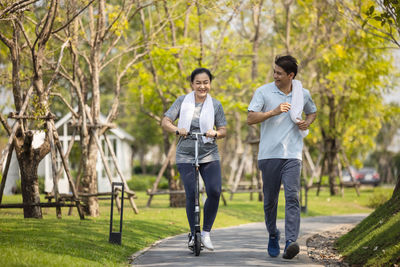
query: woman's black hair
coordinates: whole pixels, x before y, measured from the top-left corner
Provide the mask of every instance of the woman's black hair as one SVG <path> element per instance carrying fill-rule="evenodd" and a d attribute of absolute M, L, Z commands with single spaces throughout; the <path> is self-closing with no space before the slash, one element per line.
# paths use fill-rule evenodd
<path fill-rule="evenodd" d="M 211 73 L 209 69 L 205 68 L 197 68 L 191 73 L 190 80 L 193 83 L 194 80 L 196 75 L 203 73 L 206 73 L 208 76 L 210 80 L 210 83 L 214 77 Z"/>

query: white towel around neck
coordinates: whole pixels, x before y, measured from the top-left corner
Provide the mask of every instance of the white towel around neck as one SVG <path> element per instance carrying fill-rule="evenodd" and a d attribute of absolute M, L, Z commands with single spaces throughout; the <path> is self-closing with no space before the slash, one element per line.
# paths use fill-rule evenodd
<path fill-rule="evenodd" d="M 195 95 L 194 91 L 185 96 L 180 109 L 180 114 L 178 124 L 178 128 L 184 128 L 189 132 L 195 108 Z M 201 133 L 206 133 L 208 130 L 213 129 L 214 123 L 214 108 L 212 98 L 208 93 L 206 99 L 204 102 L 201 111 L 199 120 L 200 128 Z M 202 138 L 204 143 L 213 142 L 213 138 L 203 137 Z"/>
<path fill-rule="evenodd" d="M 302 120 L 302 114 L 304 106 L 304 101 L 303 88 L 301 82 L 298 80 L 293 80 L 292 83 L 292 96 L 291 107 L 289 113 L 292 121 L 295 123 L 301 120 Z M 301 134 L 303 138 L 308 135 L 309 131 L 308 129 L 306 130 L 300 130 L 299 128 L 300 134 Z"/>

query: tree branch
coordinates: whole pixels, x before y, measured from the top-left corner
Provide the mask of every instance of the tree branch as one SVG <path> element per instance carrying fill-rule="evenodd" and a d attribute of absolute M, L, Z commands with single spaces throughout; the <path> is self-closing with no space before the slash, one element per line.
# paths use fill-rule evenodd
<path fill-rule="evenodd" d="M 11 131 L 12 131 L 10 127 L 7 122 L 7 121 L 2 115 L 1 113 L 0 115 L 0 120 L 3 125 L 4 129 L 7 131 L 8 135 L 11 135 Z"/>
<path fill-rule="evenodd" d="M 79 116 L 74 110 L 72 107 L 60 93 L 53 93 L 55 92 L 49 94 L 52 96 L 56 96 L 60 98 L 68 108 L 70 110 L 74 117 L 79 118 Z"/>
<path fill-rule="evenodd" d="M 95 1 L 97 0 L 91 0 L 89 3 L 78 12 L 74 15 L 73 15 L 71 19 L 70 19 L 62 26 L 56 30 L 55 30 L 50 33 L 54 34 L 62 30 L 67 27 L 70 23 L 84 11 Z"/>
<path fill-rule="evenodd" d="M 106 121 L 110 123 L 114 120 L 118 109 L 119 103 L 120 87 L 121 80 L 125 75 L 132 65 L 140 58 L 147 54 L 147 52 L 143 52 L 145 53 L 138 54 L 126 65 L 122 72 L 118 75 L 117 76 L 114 100 Z"/>
<path fill-rule="evenodd" d="M 69 39 L 66 40 L 61 47 L 60 55 L 58 60 L 56 68 L 50 81 L 49 82 L 45 91 L 46 94 L 50 91 L 53 83 L 56 77 L 58 76 L 61 63 L 61 61 L 63 57 L 64 50 L 69 41 Z"/>
<path fill-rule="evenodd" d="M 10 6 L 11 7 L 6 8 L 0 12 L 0 17 L 1 19 L 4 15 L 14 13 L 22 9 L 27 6 L 36 2 L 40 0 L 22 0 L 18 2 L 17 2 Z"/>
<path fill-rule="evenodd" d="M 203 38 L 202 27 L 201 18 L 201 14 L 199 5 L 198 0 L 196 0 L 196 4 L 198 20 L 199 20 L 198 24 L 199 32 L 199 38 L 200 54 L 198 60 L 199 67 L 200 66 L 202 66 L 202 62 L 204 55 Z"/>

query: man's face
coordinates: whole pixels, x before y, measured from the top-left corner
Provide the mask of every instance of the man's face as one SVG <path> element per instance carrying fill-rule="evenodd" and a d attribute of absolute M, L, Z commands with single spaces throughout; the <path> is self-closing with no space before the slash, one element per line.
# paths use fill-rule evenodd
<path fill-rule="evenodd" d="M 293 72 L 289 74 L 287 74 L 284 70 L 284 69 L 277 65 L 275 65 L 274 72 L 273 76 L 275 81 L 275 85 L 279 88 L 284 88 L 291 84 L 294 74 Z"/>

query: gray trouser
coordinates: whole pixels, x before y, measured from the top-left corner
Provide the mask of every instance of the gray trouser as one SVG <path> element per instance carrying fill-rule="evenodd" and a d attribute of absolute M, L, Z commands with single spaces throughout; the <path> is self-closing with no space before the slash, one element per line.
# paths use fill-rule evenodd
<path fill-rule="evenodd" d="M 301 160 L 297 159 L 265 159 L 257 161 L 262 174 L 263 184 L 264 204 L 265 222 L 269 234 L 274 234 L 278 231 L 276 225 L 278 201 L 281 183 L 283 183 L 285 194 L 285 236 L 286 240 L 296 241 L 299 235 L 300 219 L 300 209 L 299 196 L 300 184 Z"/>

